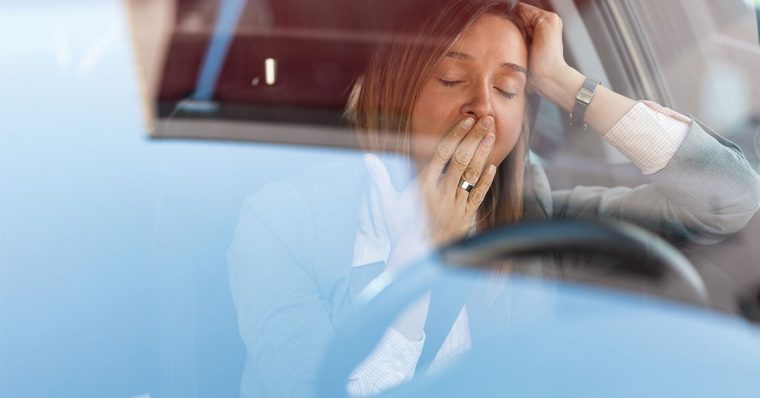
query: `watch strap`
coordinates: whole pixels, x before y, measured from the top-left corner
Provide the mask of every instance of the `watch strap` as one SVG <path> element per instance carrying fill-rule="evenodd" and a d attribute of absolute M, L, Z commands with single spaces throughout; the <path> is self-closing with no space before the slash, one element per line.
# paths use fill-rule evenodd
<path fill-rule="evenodd" d="M 600 82 L 586 77 L 582 86 L 577 93 L 576 96 L 574 108 L 570 114 L 570 125 L 574 127 L 578 127 L 584 130 L 588 127 L 584 121 L 585 113 L 591 101 Z"/>

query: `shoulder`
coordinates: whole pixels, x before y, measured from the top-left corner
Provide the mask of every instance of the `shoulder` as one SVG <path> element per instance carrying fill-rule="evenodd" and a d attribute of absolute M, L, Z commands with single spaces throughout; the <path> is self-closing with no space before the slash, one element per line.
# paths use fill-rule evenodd
<path fill-rule="evenodd" d="M 366 183 L 366 173 L 361 156 L 351 156 L 335 161 L 313 164 L 285 178 L 265 184 L 257 192 L 246 198 L 242 208 L 236 233 L 236 243 L 240 236 L 252 235 L 251 231 L 272 237 L 291 250 L 296 250 L 304 256 L 313 260 L 316 253 L 321 255 L 332 250 L 340 252 L 347 250 L 342 246 L 350 245 L 356 232 L 356 226 L 360 197 Z"/>
<path fill-rule="evenodd" d="M 308 215 L 348 203 L 361 191 L 366 179 L 366 174 L 360 156 L 349 156 L 344 159 L 316 164 L 311 164 L 285 178 L 267 183 L 245 200 L 245 207 L 254 210 L 263 217 L 279 214 L 288 214 L 295 217 Z"/>

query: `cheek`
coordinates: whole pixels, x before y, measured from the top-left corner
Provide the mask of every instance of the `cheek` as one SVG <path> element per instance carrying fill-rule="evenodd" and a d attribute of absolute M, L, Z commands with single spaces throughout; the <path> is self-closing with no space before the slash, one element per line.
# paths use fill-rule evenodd
<path fill-rule="evenodd" d="M 453 104 L 457 103 L 450 99 L 442 101 L 441 96 L 436 94 L 433 90 L 423 90 L 412 112 L 412 131 L 417 134 L 428 136 L 442 136 L 446 131 L 440 128 L 446 125 L 457 113 L 457 107 Z"/>
<path fill-rule="evenodd" d="M 514 148 L 518 140 L 522 130 L 523 116 L 522 110 L 519 112 L 510 112 L 510 114 L 503 117 L 499 121 L 497 125 L 497 135 L 495 144 L 491 156 L 491 163 L 498 165 L 504 161 L 504 160 Z"/>
<path fill-rule="evenodd" d="M 412 140 L 412 148 L 413 156 L 419 159 L 428 159 L 432 154 L 435 146 L 448 131 L 453 126 L 458 122 L 458 110 L 453 101 L 440 101 L 440 96 L 437 96 L 427 90 L 423 90 L 413 110 L 411 118 Z"/>

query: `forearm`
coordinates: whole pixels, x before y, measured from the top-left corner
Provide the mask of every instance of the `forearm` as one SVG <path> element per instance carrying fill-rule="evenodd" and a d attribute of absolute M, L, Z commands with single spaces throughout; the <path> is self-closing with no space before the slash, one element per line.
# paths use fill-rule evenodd
<path fill-rule="evenodd" d="M 584 212 L 602 213 L 641 222 L 647 219 L 656 223 L 671 221 L 680 227 L 682 235 L 703 237 L 705 242 L 736 231 L 746 223 L 760 205 L 760 179 L 736 146 L 711 132 L 707 133 L 699 123 L 661 107 L 644 104 L 655 112 L 646 111 L 634 101 L 603 87 L 598 88 L 584 115 L 584 122 L 628 156 L 643 172 L 652 176 L 654 185 L 641 187 L 635 191 L 638 195 L 631 195 L 631 190 L 619 187 L 608 191 L 600 188 L 575 189 L 564 194 L 565 201 L 555 197 L 555 214 L 580 215 Z M 529 83 L 535 92 L 569 112 L 574 108 L 576 95 L 585 80 L 584 75 L 569 66 L 564 61 L 562 39 L 562 21 L 557 15 L 520 2 L 518 12 L 525 23 L 530 36 Z M 652 204 L 659 205 L 659 210 L 642 208 Z"/>
<path fill-rule="evenodd" d="M 631 100 L 603 86 L 599 86 L 584 116 L 584 120 L 607 141 L 628 157 L 644 174 L 650 175 L 664 168 L 678 149 L 689 130 L 691 119 L 652 102 Z M 569 67 L 564 67 L 562 73 L 556 73 L 542 87 L 548 98 L 567 110 L 574 108 L 575 94 L 586 77 Z"/>
<path fill-rule="evenodd" d="M 594 96 L 586 111 L 584 121 L 595 131 L 602 135 L 606 134 L 619 120 L 635 106 L 636 101 L 619 94 L 603 86 L 598 86 Z M 575 96 L 585 80 L 585 75 L 568 66 L 558 73 L 543 85 L 539 94 L 556 104 L 568 112 L 572 111 L 575 104 Z"/>

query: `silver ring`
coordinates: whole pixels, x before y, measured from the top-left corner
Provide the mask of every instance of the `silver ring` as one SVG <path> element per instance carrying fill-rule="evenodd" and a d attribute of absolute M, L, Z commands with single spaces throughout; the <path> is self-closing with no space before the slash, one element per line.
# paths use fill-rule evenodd
<path fill-rule="evenodd" d="M 470 192 L 473 188 L 475 186 L 463 178 L 460 182 L 460 183 L 459 187 L 468 192 Z"/>

